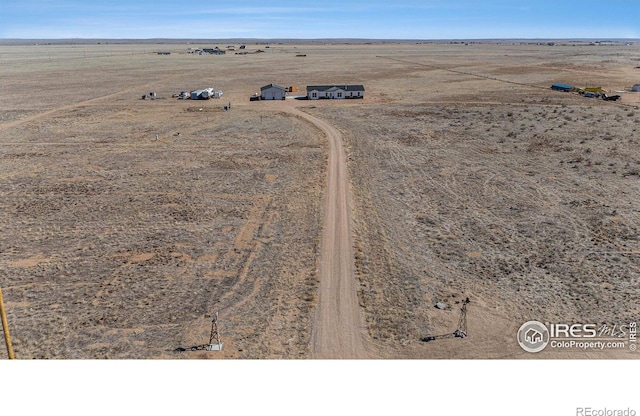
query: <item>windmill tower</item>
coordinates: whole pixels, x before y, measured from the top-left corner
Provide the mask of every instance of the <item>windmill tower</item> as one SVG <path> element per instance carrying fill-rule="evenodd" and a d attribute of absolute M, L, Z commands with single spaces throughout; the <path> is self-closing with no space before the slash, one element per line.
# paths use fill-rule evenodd
<path fill-rule="evenodd" d="M 223 344 L 220 340 L 220 336 L 218 328 L 218 312 L 217 310 L 214 317 L 212 320 L 212 326 L 211 331 L 210 338 L 207 350 L 210 351 L 222 351 Z"/>

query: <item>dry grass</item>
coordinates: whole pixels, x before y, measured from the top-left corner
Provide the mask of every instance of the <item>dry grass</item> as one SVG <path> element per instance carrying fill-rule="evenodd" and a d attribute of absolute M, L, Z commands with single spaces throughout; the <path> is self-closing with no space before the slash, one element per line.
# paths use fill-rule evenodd
<path fill-rule="evenodd" d="M 279 45 L 259 55 L 194 56 L 174 44 L 171 56 L 156 56 L 149 45 L 110 45 L 3 47 L 0 176 L 0 276 L 16 350 L 19 358 L 308 358 L 310 327 L 316 298 L 316 268 L 326 156 L 324 138 L 305 122 L 278 111 L 269 103 L 247 101 L 249 96 L 267 83 L 301 86 L 337 82 L 366 84 L 367 98 L 361 102 L 296 102 L 341 129 L 348 149 L 355 218 L 356 269 L 369 332 L 381 357 L 511 357 L 520 354 L 513 333 L 524 320 L 622 322 L 638 317 L 638 184 L 640 165 L 638 150 L 638 94 L 625 94 L 621 103 L 598 101 L 548 90 L 553 81 L 620 90 L 638 81 L 634 46 L 428 45 Z M 418 341 L 424 334 L 449 332 L 457 317 L 457 301 L 471 295 L 470 327 L 480 338 L 445 343 L 447 351 Z M 207 342 L 212 312 L 219 308 L 225 352 L 172 354 L 173 349 Z M 199 103 L 171 99 L 171 94 L 210 85 L 225 92 L 223 99 Z M 161 99 L 146 102 L 138 99 L 153 90 Z M 436 300 L 450 304 L 449 311 L 434 310 Z M 231 101 L 231 112 L 221 109 Z"/>
<path fill-rule="evenodd" d="M 348 118 L 329 108 L 321 113 L 350 132 L 349 148 L 356 201 L 357 264 L 362 286 L 361 301 L 367 311 L 370 332 L 375 339 L 404 344 L 417 341 L 423 333 L 443 332 L 443 328 L 431 326 L 436 301 L 445 301 L 454 306 L 467 295 L 504 311 L 518 323 L 534 318 L 545 322 L 629 322 L 637 316 L 639 267 L 637 173 L 640 162 L 635 122 L 631 116 L 614 121 L 626 108 L 597 108 L 601 123 L 602 131 L 585 132 L 585 120 L 591 120 L 596 110 L 588 107 L 522 106 L 518 107 L 477 105 L 419 105 L 352 109 Z"/>
<path fill-rule="evenodd" d="M 247 108 L 218 111 L 190 112 L 194 103 L 169 100 L 141 101 L 136 99 L 123 103 L 88 104 L 66 109 L 0 132 L 2 139 L 2 275 L 17 356 L 24 358 L 147 358 L 170 357 L 174 348 L 208 342 L 211 313 L 220 309 L 221 330 L 228 347 L 219 357 L 299 357 L 308 354 L 309 309 L 312 305 L 320 203 L 316 196 L 322 190 L 325 156 L 323 137 L 299 120 L 274 112 L 261 117 Z M 211 110 L 222 104 L 218 101 L 201 104 Z"/>

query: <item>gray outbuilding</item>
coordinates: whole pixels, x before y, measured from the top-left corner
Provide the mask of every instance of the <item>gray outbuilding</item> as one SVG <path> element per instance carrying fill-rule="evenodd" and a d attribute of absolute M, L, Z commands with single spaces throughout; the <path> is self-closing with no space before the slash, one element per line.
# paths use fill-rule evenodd
<path fill-rule="evenodd" d="M 286 88 L 275 84 L 271 84 L 261 87 L 261 100 L 284 100 L 286 97 Z"/>

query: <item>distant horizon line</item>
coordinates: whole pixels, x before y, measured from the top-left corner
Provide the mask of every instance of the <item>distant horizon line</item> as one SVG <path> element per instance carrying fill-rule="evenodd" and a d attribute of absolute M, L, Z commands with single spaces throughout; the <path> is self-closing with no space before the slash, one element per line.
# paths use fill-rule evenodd
<path fill-rule="evenodd" d="M 376 42 L 444 42 L 457 41 L 461 42 L 486 41 L 541 41 L 592 42 L 639 42 L 640 38 L 620 38 L 604 37 L 600 38 L 564 37 L 559 38 L 527 37 L 503 38 L 499 37 L 493 38 L 369 38 L 347 37 L 289 38 L 285 37 L 279 38 L 257 37 L 200 38 L 174 38 L 168 37 L 132 38 L 109 38 L 72 37 L 68 38 L 0 38 L 0 43 L 13 42 L 120 42 L 156 42 L 161 41 L 172 42 L 197 42 L 228 41 L 267 42 L 298 41 L 297 42 Z"/>

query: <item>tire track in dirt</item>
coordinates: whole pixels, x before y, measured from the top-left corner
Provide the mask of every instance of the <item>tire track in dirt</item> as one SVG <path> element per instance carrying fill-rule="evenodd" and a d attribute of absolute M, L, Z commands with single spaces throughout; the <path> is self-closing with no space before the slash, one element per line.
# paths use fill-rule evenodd
<path fill-rule="evenodd" d="M 145 89 L 158 83 L 161 83 L 175 78 L 174 75 L 167 77 L 141 85 L 134 86 L 109 94 L 69 104 L 64 105 L 57 107 L 19 119 L 2 124 L 0 124 L 0 130 L 2 130 L 18 126 L 28 122 L 44 118 L 61 111 L 74 109 L 80 107 L 92 104 L 99 101 L 114 97 L 140 89 Z"/>
<path fill-rule="evenodd" d="M 346 156 L 340 133 L 329 123 L 294 108 L 288 108 L 289 112 L 315 125 L 325 133 L 329 141 L 329 153 L 322 236 L 321 241 L 321 257 L 319 267 L 319 296 L 312 334 L 312 357 L 320 359 L 347 359 L 368 358 L 364 340 L 366 335 L 364 321 L 360 311 L 357 295 L 357 285 L 354 273 L 354 262 L 349 182 L 347 173 Z"/>

